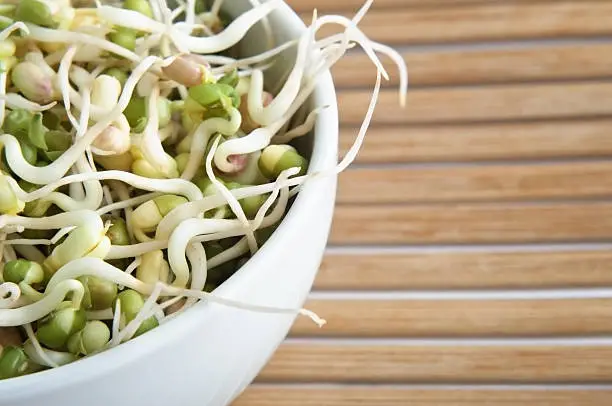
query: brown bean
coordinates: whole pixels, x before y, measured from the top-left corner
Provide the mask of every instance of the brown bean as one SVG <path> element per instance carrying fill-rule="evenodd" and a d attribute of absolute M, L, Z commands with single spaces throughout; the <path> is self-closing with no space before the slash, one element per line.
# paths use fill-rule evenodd
<path fill-rule="evenodd" d="M 196 86 L 202 83 L 203 75 L 202 68 L 191 60 L 182 56 L 178 56 L 169 66 L 163 68 L 163 73 L 170 79 L 185 86 L 191 87 L 192 86 Z"/>
<path fill-rule="evenodd" d="M 23 341 L 21 337 L 20 333 L 17 327 L 0 327 L 0 347 L 13 346 L 20 346 Z"/>
<path fill-rule="evenodd" d="M 167 307 L 165 310 L 165 312 L 167 316 L 172 314 L 182 309 L 185 304 L 186 300 L 185 298 L 184 298 L 180 300 Z"/>
<path fill-rule="evenodd" d="M 241 104 L 239 109 L 242 116 L 242 120 L 241 129 L 247 134 L 256 129 L 260 127 L 260 125 L 254 122 L 250 116 L 248 112 L 248 95 L 246 94 L 241 97 Z M 262 96 L 262 103 L 265 108 L 273 101 L 273 97 L 271 93 L 263 91 Z"/>

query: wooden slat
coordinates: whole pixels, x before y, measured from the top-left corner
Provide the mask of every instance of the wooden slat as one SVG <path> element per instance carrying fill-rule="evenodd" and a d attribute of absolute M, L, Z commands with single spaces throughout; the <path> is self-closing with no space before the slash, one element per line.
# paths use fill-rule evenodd
<path fill-rule="evenodd" d="M 340 2 L 331 2 L 324 0 L 288 0 L 287 2 L 294 10 L 304 12 L 302 11 L 310 12 L 315 8 L 321 12 L 326 13 L 338 11 L 356 11 L 364 4 L 364 0 L 344 0 Z M 440 6 L 477 3 L 483 0 L 376 0 L 372 9 L 396 8 L 410 6 Z M 503 1 L 501 0 L 491 0 L 494 1 Z M 518 0 L 522 2 L 527 0 Z"/>
<path fill-rule="evenodd" d="M 499 382 L 517 383 L 522 382 L 542 383 L 587 382 L 610 382 L 612 378 L 612 346 L 546 345 L 479 346 L 463 345 L 431 346 L 308 344 L 283 344 L 258 378 L 259 382 L 335 382 L 358 383 L 458 382 L 484 383 Z"/>
<path fill-rule="evenodd" d="M 385 10 L 372 9 L 358 25 L 372 40 L 393 44 L 407 44 L 445 42 L 501 40 L 505 41 L 515 39 L 581 37 L 612 35 L 612 28 L 608 22 L 612 17 L 612 3 L 596 1 L 559 1 L 557 2 L 517 3 L 507 2 L 494 4 L 486 3 L 453 7 Z M 321 29 L 320 36 L 341 32 L 341 27 L 330 25 Z M 305 22 L 310 23 L 312 16 L 311 11 L 301 15 Z M 345 15 L 352 18 L 355 12 L 350 12 Z"/>
<path fill-rule="evenodd" d="M 364 300 L 309 300 L 305 306 L 327 320 L 328 324 L 321 328 L 305 318 L 299 318 L 292 331 L 293 336 L 364 337 L 471 337 L 570 336 L 612 334 L 612 300 L 468 300 Z"/>
<path fill-rule="evenodd" d="M 612 74 L 612 44 L 583 44 L 582 45 L 526 46 L 509 49 L 498 49 L 413 52 L 405 52 L 403 55 L 410 72 L 410 82 L 411 86 L 436 85 L 456 85 L 519 82 L 610 78 Z M 339 87 L 372 87 L 376 72 L 374 66 L 364 53 L 350 53 L 338 62 L 333 69 L 334 83 Z M 381 57 L 390 76 L 390 82 L 385 82 L 385 86 L 397 85 L 399 77 L 394 66 L 386 56 Z"/>
<path fill-rule="evenodd" d="M 536 406 L 609 406 L 612 395 L 612 390 L 599 389 L 589 390 L 582 389 L 564 390 L 564 388 L 540 390 L 518 388 L 514 389 L 439 389 L 435 388 L 425 389 L 395 388 L 382 386 L 337 386 L 332 388 L 320 387 L 294 387 L 282 385 L 254 385 L 248 389 L 232 406 L 353 406 L 357 405 L 372 406 L 486 406 L 494 405 L 513 406 L 531 405 Z"/>
<path fill-rule="evenodd" d="M 409 92 L 406 109 L 400 108 L 397 91 L 389 90 L 382 91 L 374 115 L 374 123 L 397 124 L 488 121 L 503 120 L 526 120 L 554 118 L 579 118 L 609 116 L 612 103 L 612 83 L 602 82 L 587 82 L 566 84 L 541 84 L 501 85 L 482 87 L 455 88 L 417 89 Z M 340 110 L 340 118 L 344 124 L 360 124 L 363 120 L 372 94 L 369 90 L 341 91 L 338 95 L 338 103 Z"/>
<path fill-rule="evenodd" d="M 592 157 L 612 156 L 612 119 L 595 120 L 565 121 L 525 123 L 505 123 L 457 124 L 393 127 L 370 127 L 364 143 L 356 162 L 368 163 L 495 160 L 516 159 L 538 159 L 594 156 Z M 350 128 L 342 128 L 340 136 L 340 149 L 346 152 L 354 140 L 357 130 Z"/>
<path fill-rule="evenodd" d="M 335 218 L 329 242 L 335 244 L 402 244 L 455 243 L 459 244 L 476 243 L 514 243 L 606 240 L 612 238 L 612 203 L 584 203 L 578 204 L 550 203 L 545 204 L 459 204 L 414 206 L 390 205 L 365 206 L 339 205 L 335 213 Z"/>
<path fill-rule="evenodd" d="M 612 274 L 609 270 L 612 262 L 612 250 L 547 251 L 537 252 L 522 251 L 508 252 L 494 252 L 482 250 L 472 252 L 440 251 L 413 253 L 382 253 L 374 254 L 363 252 L 356 254 L 327 253 L 324 258 L 315 283 L 316 290 L 398 290 L 421 289 L 520 288 L 538 288 L 572 286 L 612 286 Z"/>
<path fill-rule="evenodd" d="M 526 200 L 551 199 L 579 199 L 612 196 L 612 162 L 589 162 L 582 163 L 534 164 L 512 165 L 483 165 L 423 167 L 393 168 L 386 169 L 376 168 L 363 168 L 346 171 L 340 177 L 338 200 L 341 203 L 395 203 L 418 202 L 475 201 Z"/>

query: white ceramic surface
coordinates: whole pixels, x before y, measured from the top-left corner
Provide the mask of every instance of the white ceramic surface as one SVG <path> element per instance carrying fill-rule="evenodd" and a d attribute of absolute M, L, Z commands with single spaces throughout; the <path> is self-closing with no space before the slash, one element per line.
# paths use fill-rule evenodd
<path fill-rule="evenodd" d="M 228 404 L 251 382 L 285 337 L 295 317 L 291 315 L 263 314 L 207 303 L 200 303 L 175 319 L 143 335 L 104 353 L 49 371 L 0 382 L 0 406 L 67 406 L 71 405 L 106 406 L 148 406 L 165 405 L 188 406 L 219 406 Z M 328 237 L 335 197 L 336 177 L 329 176 L 308 183 L 299 195 L 284 221 L 270 239 L 246 265 L 215 292 L 220 296 L 255 304 L 286 307 L 301 307 L 316 275 Z M 316 104 L 332 106 L 320 114 L 316 125 L 310 171 L 334 167 L 337 158 L 338 119 L 332 75 L 326 74 L 320 80 L 313 98 Z M 270 16 L 277 40 L 295 39 L 304 29 L 303 22 L 285 5 Z M 234 15 L 250 7 L 248 0 L 226 1 L 230 13 Z M 259 30 L 253 30 L 247 49 L 255 51 L 262 43 Z M 285 65 L 290 67 L 291 61 L 287 56 Z"/>

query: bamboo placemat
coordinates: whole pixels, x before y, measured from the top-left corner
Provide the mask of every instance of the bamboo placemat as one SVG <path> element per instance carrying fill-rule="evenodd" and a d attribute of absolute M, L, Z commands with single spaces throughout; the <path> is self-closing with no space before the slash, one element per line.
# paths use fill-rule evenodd
<path fill-rule="evenodd" d="M 356 165 L 340 176 L 338 204 L 328 251 L 308 305 L 330 321 L 322 330 L 301 319 L 255 383 L 236 401 L 234 406 L 439 406 L 508 405 L 603 406 L 612 405 L 612 299 L 545 299 L 550 289 L 612 287 L 612 8 L 612 1 L 430 0 L 378 0 L 361 25 L 369 36 L 401 50 L 409 66 L 411 87 L 406 111 L 397 107 L 397 76 L 390 64 L 391 82 L 385 85 L 368 137 Z M 376 72 L 363 55 L 355 52 L 334 68 L 342 122 L 341 143 L 344 148 L 350 145 L 367 106 Z M 363 0 L 293 0 L 288 2 L 308 20 L 312 11 L 352 14 Z"/>

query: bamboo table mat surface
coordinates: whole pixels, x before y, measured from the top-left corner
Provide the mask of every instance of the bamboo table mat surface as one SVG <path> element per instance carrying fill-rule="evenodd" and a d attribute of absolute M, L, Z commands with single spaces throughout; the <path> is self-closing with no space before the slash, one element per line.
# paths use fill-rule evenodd
<path fill-rule="evenodd" d="M 612 404 L 612 299 L 583 297 L 612 285 L 612 1 L 510 0 L 378 0 L 360 25 L 371 38 L 391 45 L 402 52 L 409 67 L 411 87 L 406 110 L 398 107 L 396 71 L 387 59 L 391 81 L 384 85 L 371 127 L 357 162 L 339 177 L 338 201 L 329 247 L 307 306 L 329 321 L 322 330 L 301 318 L 252 386 L 236 401 L 233 406 L 445 406 L 503 405 L 608 406 Z M 350 146 L 366 110 L 376 72 L 363 54 L 355 51 L 333 68 L 340 111 L 342 148 Z M 288 2 L 309 21 L 312 11 L 353 15 L 363 0 L 292 0 Z"/>

